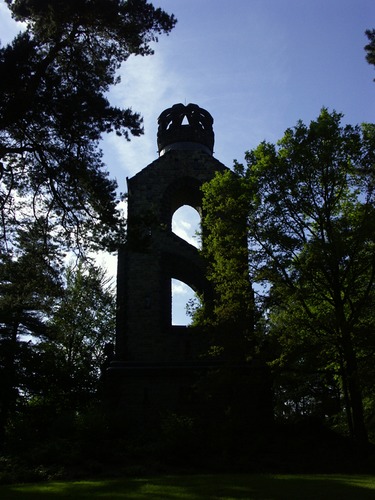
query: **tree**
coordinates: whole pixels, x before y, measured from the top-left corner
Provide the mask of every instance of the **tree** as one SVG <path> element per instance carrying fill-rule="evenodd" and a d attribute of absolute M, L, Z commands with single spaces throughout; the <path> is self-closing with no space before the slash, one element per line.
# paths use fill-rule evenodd
<path fill-rule="evenodd" d="M 232 361 L 242 361 L 253 354 L 254 313 L 253 294 L 249 276 L 246 226 L 249 192 L 248 187 L 241 175 L 228 170 L 222 174 L 217 174 L 212 181 L 203 185 L 203 210 L 205 215 L 202 222 L 203 242 L 202 254 L 208 264 L 207 278 L 212 283 L 214 292 L 213 304 L 203 304 L 202 309 L 198 308 L 193 317 L 195 322 L 208 325 L 214 333 L 213 341 L 217 353 L 224 352 L 224 356 Z"/>
<path fill-rule="evenodd" d="M 367 62 L 370 64 L 375 65 L 375 30 L 366 30 L 366 32 L 365 33 L 369 40 L 369 45 L 368 43 L 365 47 L 365 51 L 367 52 L 366 57 Z"/>
<path fill-rule="evenodd" d="M 120 81 L 116 73 L 120 66 L 131 55 L 152 55 L 151 42 L 157 41 L 157 35 L 170 32 L 176 22 L 175 18 L 154 7 L 145 0 L 6 0 L 15 20 L 24 23 L 25 29 L 7 46 L 0 48 L 0 155 L 1 169 L 0 200 L 3 243 L 12 244 L 12 232 L 32 217 L 44 225 L 45 232 L 66 246 L 91 242 L 109 248 L 119 239 L 120 221 L 116 209 L 116 183 L 107 176 L 98 144 L 103 134 L 113 132 L 128 139 L 130 134 L 139 135 L 142 131 L 140 115 L 129 109 L 121 109 L 111 106 L 107 98 L 108 89 Z"/>
<path fill-rule="evenodd" d="M 341 124 L 342 115 L 323 108 L 318 118 L 307 127 L 300 120 L 294 129 L 288 129 L 276 146 L 265 142 L 246 154 L 246 166 L 244 177 L 251 187 L 252 197 L 249 201 L 248 230 L 252 276 L 254 282 L 265 283 L 271 292 L 267 313 L 272 328 L 278 322 L 284 345 L 308 349 L 314 344 L 321 356 L 316 368 L 334 368 L 339 376 L 347 410 L 349 427 L 355 440 L 363 446 L 368 442 L 363 410 L 362 391 L 364 380 L 359 366 L 364 355 L 373 359 L 373 342 L 374 320 L 371 312 L 374 301 L 375 259 L 375 181 L 373 169 L 375 157 L 375 125 L 351 126 Z"/>
<path fill-rule="evenodd" d="M 240 454 L 242 450 L 252 445 L 259 437 L 267 434 L 272 420 L 271 391 L 269 372 L 260 352 L 258 333 L 255 329 L 256 314 L 253 289 L 249 274 L 249 266 L 247 240 L 247 222 L 250 193 L 249 185 L 240 166 L 236 165 L 235 171 L 226 170 L 222 173 L 217 173 L 213 179 L 202 186 L 203 195 L 202 212 L 202 248 L 201 253 L 206 263 L 206 276 L 211 285 L 212 295 L 203 297 L 202 303 L 193 312 L 193 325 L 199 326 L 208 337 L 208 348 L 206 357 L 212 364 L 211 369 L 204 373 L 196 384 L 196 396 L 199 400 L 199 407 L 204 418 L 201 424 L 210 446 L 223 453 Z"/>
<path fill-rule="evenodd" d="M 115 296 L 113 287 L 105 275 L 105 271 L 88 262 L 68 267 L 61 280 L 61 269 L 56 266 L 55 261 L 48 263 L 45 250 L 29 235 L 25 240 L 22 254 L 0 267 L 1 274 L 0 291 L 0 376 L 0 445 L 4 446 L 7 427 L 16 429 L 17 434 L 27 435 L 31 428 L 41 438 L 49 435 L 53 423 L 58 415 L 73 415 L 83 412 L 88 404 L 97 400 L 100 387 L 101 368 L 105 360 L 108 344 L 114 342 L 115 320 Z M 34 442 L 28 435 L 27 440 Z"/>
<path fill-rule="evenodd" d="M 49 373 L 53 381 L 49 380 L 48 385 L 39 387 L 40 397 L 60 408 L 77 410 L 98 393 L 98 389 L 102 366 L 105 360 L 106 345 L 114 343 L 116 304 L 114 287 L 104 270 L 88 262 L 80 261 L 77 266 L 72 265 L 67 267 L 64 278 L 65 283 L 64 292 L 47 325 L 47 336 L 38 346 L 43 366 L 42 371 Z"/>
<path fill-rule="evenodd" d="M 246 294 L 244 280 L 232 279 L 236 272 L 236 256 L 242 244 L 236 244 L 236 220 L 232 214 L 247 218 L 250 283 L 254 286 L 256 307 L 263 309 L 263 317 L 256 317 L 257 350 L 264 355 L 268 345 L 268 359 L 279 366 L 283 384 L 277 390 L 281 399 L 286 389 L 288 404 L 295 400 L 294 408 L 299 409 L 299 397 L 309 412 L 331 415 L 339 392 L 343 401 L 350 433 L 361 446 L 368 444 L 363 405 L 372 406 L 373 392 L 366 380 L 373 380 L 374 348 L 375 251 L 375 178 L 373 168 L 375 161 L 375 126 L 368 124 L 360 126 L 342 125 L 342 115 L 323 108 L 318 118 L 307 127 L 300 120 L 294 129 L 288 129 L 282 139 L 275 145 L 265 142 L 246 154 L 246 165 L 235 164 L 236 175 L 218 173 L 204 189 L 204 206 L 207 212 L 206 231 L 210 235 L 206 251 L 212 260 L 211 278 L 223 292 L 215 307 L 219 318 L 227 310 L 228 318 L 237 319 L 236 311 L 245 310 L 252 301 Z M 299 378 L 310 393 L 303 395 L 292 387 Z M 203 309 L 203 317 L 210 317 Z M 242 241 L 238 233 L 237 242 Z"/>
<path fill-rule="evenodd" d="M 55 248 L 50 244 L 47 251 L 44 245 L 44 236 L 39 230 L 38 225 L 34 225 L 26 232 L 20 231 L 12 254 L 1 254 L 0 259 L 0 396 L 0 446 L 3 445 L 5 429 L 10 416 L 14 412 L 22 394 L 27 394 L 30 381 L 33 377 L 33 373 L 25 368 L 33 356 L 34 345 L 30 338 L 37 339 L 46 334 L 45 318 L 50 314 L 57 299 L 61 293 L 60 270 Z"/>

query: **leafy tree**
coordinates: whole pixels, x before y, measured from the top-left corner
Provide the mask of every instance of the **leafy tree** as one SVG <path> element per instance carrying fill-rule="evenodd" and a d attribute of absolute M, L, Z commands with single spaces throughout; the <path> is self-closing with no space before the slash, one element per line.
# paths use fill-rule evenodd
<path fill-rule="evenodd" d="M 205 215 L 203 219 L 202 230 L 204 235 L 202 253 L 208 264 L 207 278 L 213 283 L 214 295 L 213 304 L 207 304 L 197 310 L 194 315 L 194 322 L 208 325 L 212 330 L 214 334 L 212 353 L 221 354 L 233 361 L 244 360 L 253 354 L 254 309 L 252 289 L 249 278 L 246 223 L 248 209 L 249 189 L 244 179 L 238 172 L 234 173 L 228 170 L 223 174 L 217 174 L 212 181 L 203 185 L 202 190 L 204 194 L 203 209 Z"/>
<path fill-rule="evenodd" d="M 301 304 L 297 302 L 292 294 L 284 294 L 281 300 L 276 291 L 274 286 L 267 300 L 268 324 L 267 337 L 271 337 L 274 349 L 270 357 L 274 359 L 272 363 L 274 376 L 275 408 L 275 415 L 277 419 L 299 422 L 301 418 L 310 417 L 329 422 L 336 427 L 340 427 L 341 417 L 341 396 L 339 375 L 340 371 L 335 348 L 332 344 L 330 337 L 317 330 L 316 326 L 307 315 Z"/>
<path fill-rule="evenodd" d="M 46 333 L 45 317 L 50 314 L 61 291 L 58 263 L 52 244 L 47 252 L 44 244 L 44 236 L 38 231 L 39 227 L 35 225 L 27 232 L 20 231 L 17 241 L 17 247 L 13 248 L 12 254 L 1 254 L 0 259 L 0 385 L 0 445 L 3 444 L 5 428 L 9 418 L 19 401 L 22 394 L 27 394 L 30 381 L 34 373 L 26 368 L 33 355 L 33 343 L 29 340 L 38 338 Z"/>
<path fill-rule="evenodd" d="M 270 422 L 272 413 L 269 402 L 271 398 L 268 371 L 260 359 L 257 337 L 254 327 L 254 297 L 249 275 L 247 239 L 247 218 L 250 192 L 240 168 L 234 172 L 228 170 L 221 174 L 217 174 L 210 182 L 203 185 L 202 249 L 201 253 L 206 262 L 207 268 L 206 276 L 211 285 L 212 293 L 208 298 L 205 294 L 201 303 L 193 311 L 193 325 L 199 326 L 208 337 L 208 348 L 206 357 L 212 364 L 212 368 L 202 375 L 196 385 L 196 394 L 203 419 L 198 420 L 207 440 L 207 446 L 216 452 L 239 454 L 246 444 L 254 443 L 255 436 L 263 433 Z M 258 402 L 254 412 L 254 401 Z"/>
<path fill-rule="evenodd" d="M 256 317 L 255 336 L 263 333 L 263 339 L 258 338 L 256 344 L 263 354 L 268 348 L 268 359 L 280 368 L 278 392 L 279 401 L 293 406 L 293 411 L 300 411 L 302 402 L 307 413 L 331 416 L 337 410 L 338 392 L 343 400 L 350 434 L 360 445 L 367 445 L 367 433 L 364 415 L 364 402 L 367 409 L 373 408 L 374 393 L 371 387 L 374 359 L 374 334 L 375 226 L 375 179 L 373 169 L 375 161 L 375 126 L 368 124 L 358 126 L 342 125 L 342 115 L 323 108 L 318 118 L 307 126 L 299 121 L 294 129 L 288 129 L 277 145 L 264 142 L 246 154 L 246 165 L 235 164 L 236 175 L 218 174 L 204 189 L 208 242 L 205 251 L 213 263 L 209 271 L 218 292 L 214 309 L 218 317 L 237 319 L 237 311 L 246 310 L 252 302 L 244 279 L 239 279 L 236 262 L 243 238 L 237 231 L 236 220 L 247 217 L 250 280 L 254 285 L 256 305 L 263 308 L 263 318 Z M 296 382 L 307 391 L 304 396 L 295 386 Z M 202 310 L 203 319 L 210 317 L 209 312 Z"/>
<path fill-rule="evenodd" d="M 6 428 L 8 443 L 18 443 L 18 435 L 23 436 L 23 446 L 36 444 L 35 440 L 51 439 L 58 430 L 53 425 L 59 417 L 64 428 L 60 434 L 73 429 L 74 415 L 84 412 L 88 404 L 96 402 L 100 385 L 101 368 L 107 354 L 108 345 L 114 341 L 115 311 L 115 294 L 112 286 L 105 276 L 105 271 L 89 263 L 80 262 L 77 266 L 69 266 L 63 276 L 63 284 L 55 273 L 49 274 L 45 266 L 37 262 L 34 253 L 32 265 L 24 256 L 12 265 L 12 277 L 9 273 L 4 279 L 4 286 L 12 287 L 13 296 L 8 289 L 0 304 L 2 313 L 0 370 L 2 376 L 0 381 L 2 440 L 3 445 Z M 23 272 L 25 277 L 23 283 L 17 273 Z M 9 302 L 13 298 L 13 309 L 9 312 Z M 45 259 L 44 248 L 38 255 Z M 33 436 L 28 435 L 33 428 Z M 14 278 L 14 284 L 9 281 Z"/>
<path fill-rule="evenodd" d="M 70 266 L 66 269 L 64 293 L 52 315 L 48 325 L 48 337 L 38 345 L 44 365 L 42 371 L 52 374 L 54 382 L 49 381 L 46 386 L 41 385 L 40 390 L 41 397 L 53 404 L 57 404 L 59 408 L 79 408 L 92 398 L 98 392 L 98 384 L 106 354 L 106 346 L 114 342 L 115 326 L 115 291 L 110 279 L 106 277 L 106 271 L 88 262 L 80 261 L 77 266 Z"/>
<path fill-rule="evenodd" d="M 360 363 L 364 356 L 373 358 L 373 340 L 374 322 L 372 312 L 374 297 L 375 262 L 375 227 L 374 192 L 375 125 L 351 126 L 341 124 L 342 115 L 323 108 L 317 120 L 311 122 L 309 128 L 299 121 L 294 129 L 288 129 L 276 146 L 265 142 L 246 154 L 246 166 L 244 177 L 251 187 L 252 197 L 249 201 L 248 228 L 251 264 L 253 280 L 271 287 L 268 314 L 271 326 L 277 330 L 285 350 L 298 348 L 307 353 L 313 344 L 318 355 L 316 368 L 334 368 L 340 380 L 348 415 L 348 424 L 354 438 L 361 444 L 367 443 L 367 434 L 364 420 L 362 394 L 364 379 L 361 375 Z"/>
<path fill-rule="evenodd" d="M 23 23 L 25 29 L 7 46 L 0 48 L 0 148 L 1 176 L 0 193 L 1 219 L 3 241 L 12 242 L 12 229 L 25 223 L 31 216 L 44 225 L 45 233 L 51 234 L 63 244 L 81 244 L 89 241 L 110 248 L 119 236 L 119 217 L 116 211 L 116 183 L 107 176 L 98 144 L 103 134 L 114 131 L 128 139 L 130 134 L 137 135 L 142 133 L 141 117 L 130 109 L 121 109 L 111 106 L 107 98 L 107 93 L 111 86 L 120 82 L 116 72 L 129 55 L 148 55 L 153 53 L 150 43 L 155 42 L 159 34 L 170 32 L 176 22 L 175 18 L 144 0 L 6 0 L 15 20 Z"/>

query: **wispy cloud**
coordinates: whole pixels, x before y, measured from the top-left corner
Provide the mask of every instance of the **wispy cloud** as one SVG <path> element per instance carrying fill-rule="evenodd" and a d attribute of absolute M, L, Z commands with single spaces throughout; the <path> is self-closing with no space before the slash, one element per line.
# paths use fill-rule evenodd
<path fill-rule="evenodd" d="M 179 76 L 167 69 L 164 57 L 161 52 L 157 52 L 157 47 L 154 55 L 145 57 L 131 56 L 124 64 L 120 72 L 121 82 L 111 90 L 110 99 L 112 104 L 123 108 L 130 107 L 134 111 L 139 113 L 143 116 L 144 135 L 140 137 L 133 137 L 130 142 L 113 134 L 105 138 L 103 142 L 104 159 L 110 172 L 120 181 L 121 176 L 132 176 L 156 159 L 158 156 L 156 139 L 157 135 L 157 118 L 163 110 L 180 101 L 184 86 Z"/>
<path fill-rule="evenodd" d="M 187 285 L 180 281 L 172 279 L 172 295 L 188 295 L 191 291 L 191 290 Z"/>

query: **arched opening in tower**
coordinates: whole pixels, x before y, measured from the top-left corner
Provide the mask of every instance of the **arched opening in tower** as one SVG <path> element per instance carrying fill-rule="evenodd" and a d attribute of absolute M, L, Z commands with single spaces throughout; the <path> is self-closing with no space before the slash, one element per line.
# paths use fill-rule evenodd
<path fill-rule="evenodd" d="M 199 304 L 199 300 L 193 289 L 185 283 L 179 280 L 171 278 L 171 290 L 172 296 L 171 300 L 172 308 L 172 326 L 189 326 L 192 322 L 192 313 L 195 307 Z"/>
<path fill-rule="evenodd" d="M 198 212 L 192 207 L 188 205 L 184 205 L 174 212 L 172 219 L 172 231 L 178 236 L 197 248 L 201 248 L 200 227 L 200 216 Z"/>

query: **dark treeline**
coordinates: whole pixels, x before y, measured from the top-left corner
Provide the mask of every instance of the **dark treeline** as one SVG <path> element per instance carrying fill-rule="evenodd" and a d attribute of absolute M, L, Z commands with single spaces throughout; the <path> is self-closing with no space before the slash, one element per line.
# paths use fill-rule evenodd
<path fill-rule="evenodd" d="M 248 347 L 240 346 L 243 356 L 265 358 L 272 371 L 274 380 L 275 418 L 290 421 L 311 417 L 348 436 L 361 447 L 367 448 L 369 432 L 373 440 L 374 392 L 374 366 L 375 218 L 375 176 L 375 125 L 369 124 L 358 126 L 342 125 L 342 115 L 322 109 L 319 117 L 308 126 L 301 122 L 286 131 L 284 137 L 275 145 L 265 142 L 245 154 L 246 165 L 236 164 L 234 173 L 217 174 L 215 179 L 204 187 L 205 228 L 209 238 L 204 251 L 210 262 L 210 278 L 219 291 L 213 317 L 217 324 L 231 322 L 238 336 L 239 319 L 245 315 L 246 287 L 238 285 L 244 281 L 240 255 L 227 251 L 238 242 L 237 218 L 245 215 L 249 252 L 249 276 L 254 289 L 254 331 L 245 323 L 242 329 L 242 338 L 248 338 Z M 204 321 L 208 315 L 198 309 L 196 321 Z"/>

